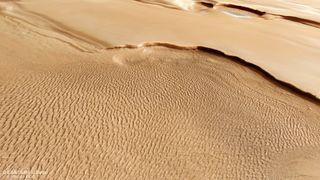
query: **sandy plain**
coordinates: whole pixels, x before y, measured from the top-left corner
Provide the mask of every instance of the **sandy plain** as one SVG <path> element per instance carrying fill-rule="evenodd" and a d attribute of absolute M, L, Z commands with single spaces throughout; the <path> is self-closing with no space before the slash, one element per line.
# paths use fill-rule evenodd
<path fill-rule="evenodd" d="M 31 1 L 0 1 L 0 126 L 0 179 L 24 179 L 29 177 L 33 179 L 320 179 L 320 131 L 319 70 L 319 29 L 314 26 L 282 19 L 269 14 L 267 20 L 249 11 L 219 5 L 213 8 L 189 1 L 129 1 L 101 0 Z M 261 1 L 258 5 L 249 1 L 231 2 L 271 13 L 309 18 L 296 5 L 288 6 L 288 1 L 278 4 L 278 11 L 270 7 L 274 1 Z M 309 1 L 303 6 L 317 7 L 315 2 Z M 209 4 L 213 1 L 202 1 Z"/>

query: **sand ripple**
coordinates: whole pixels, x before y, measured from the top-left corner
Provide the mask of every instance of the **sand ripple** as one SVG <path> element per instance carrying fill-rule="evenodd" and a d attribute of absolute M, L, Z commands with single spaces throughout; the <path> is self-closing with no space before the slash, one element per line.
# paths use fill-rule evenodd
<path fill-rule="evenodd" d="M 176 46 L 144 45 L 136 47 L 130 46 L 115 48 L 96 53 L 84 53 L 57 39 L 49 39 L 33 32 L 22 34 L 23 27 L 1 18 L 0 22 L 1 36 L 4 43 L 0 44 L 1 63 L 0 80 L 0 122 L 1 126 L 0 147 L 0 161 L 1 179 L 11 179 L 15 177 L 7 171 L 26 169 L 30 172 L 42 171 L 32 174 L 34 178 L 41 179 L 278 179 L 307 177 L 316 179 L 319 175 L 317 170 L 320 147 L 319 141 L 320 135 L 320 111 L 319 104 L 307 99 L 266 77 L 254 68 L 245 66 L 221 54 L 206 52 L 200 49 L 176 48 Z M 13 49 L 19 49 L 19 53 L 9 52 Z M 306 170 L 301 165 L 311 167 Z M 6 48 L 5 44 L 9 44 L 11 48 Z"/>

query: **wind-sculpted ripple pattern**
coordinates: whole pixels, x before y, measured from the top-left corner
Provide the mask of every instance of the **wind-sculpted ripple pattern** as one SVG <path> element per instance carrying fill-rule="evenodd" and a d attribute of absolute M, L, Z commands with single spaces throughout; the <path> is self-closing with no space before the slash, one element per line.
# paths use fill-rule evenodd
<path fill-rule="evenodd" d="M 180 48 L 174 45 L 148 44 L 137 46 L 126 46 L 107 49 L 98 53 L 84 53 L 57 39 L 47 39 L 41 35 L 30 32 L 21 34 L 25 29 L 20 26 L 12 25 L 2 18 L 0 22 L 1 36 L 4 43 L 0 46 L 0 133 L 0 179 L 11 179 L 17 177 L 11 171 L 27 169 L 34 179 L 273 179 L 316 178 L 318 173 L 320 126 L 320 109 L 318 103 L 301 95 L 268 77 L 252 67 L 239 63 L 237 59 L 201 48 Z M 8 44 L 15 49 L 19 49 L 19 53 L 13 53 L 3 44 Z M 19 177 L 27 178 L 22 172 Z M 38 171 L 43 173 L 32 173 Z"/>

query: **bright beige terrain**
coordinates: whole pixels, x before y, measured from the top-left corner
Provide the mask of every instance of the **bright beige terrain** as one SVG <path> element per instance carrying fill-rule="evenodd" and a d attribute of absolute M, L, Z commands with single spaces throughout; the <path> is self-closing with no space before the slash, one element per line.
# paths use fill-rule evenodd
<path fill-rule="evenodd" d="M 237 4 L 268 12 L 286 15 L 291 15 L 293 16 L 305 18 L 313 20 L 320 21 L 320 2 L 317 0 L 258 0 L 260 1 L 254 0 L 216 0 L 220 3 L 228 3 Z"/>
<path fill-rule="evenodd" d="M 129 0 L 52 0 L 48 1 L 40 0 L 18 1 L 22 7 L 37 14 L 38 16 L 52 19 L 62 25 L 86 34 L 102 41 L 109 47 L 126 44 L 138 44 L 146 42 L 167 42 L 187 46 L 204 46 L 220 50 L 232 55 L 240 57 L 263 68 L 281 80 L 288 82 L 320 98 L 320 73 L 319 69 L 320 65 L 319 59 L 320 55 L 320 28 L 314 27 L 272 16 L 260 17 L 251 13 L 221 6 L 213 8 L 204 8 L 201 12 L 184 11 L 156 5 Z M 295 12 L 296 6 L 288 6 L 289 1 L 264 0 L 251 4 L 255 8 L 285 15 L 300 15 Z M 170 6 L 193 10 L 191 0 L 177 0 L 178 3 Z M 306 1 L 306 5 L 314 7 L 320 6 L 320 0 L 317 4 L 313 1 Z M 320 16 L 315 9 L 312 18 L 320 22 Z M 275 11 L 269 4 L 282 7 L 282 11 Z M 171 0 L 156 1 L 152 0 L 142 0 L 162 4 Z M 30 15 L 24 14 L 23 18 L 27 20 Z M 19 8 L 12 6 L 12 13 Z M 246 5 L 251 2 L 247 0 L 238 3 L 242 2 Z M 305 19 L 310 16 L 300 16 Z M 199 9 L 198 5 L 194 9 Z M 261 5 L 256 7 L 257 3 Z"/>
<path fill-rule="evenodd" d="M 320 104 L 318 99 L 305 97 L 302 93 L 297 93 L 282 83 L 276 82 L 259 70 L 248 67 L 248 64 L 218 53 L 207 53 L 196 48 L 181 47 L 168 44 L 147 44 L 110 48 L 112 43 L 105 41 L 92 33 L 77 32 L 60 24 L 23 11 L 13 15 L 5 8 L 0 15 L 0 158 L 0 179 L 24 179 L 25 175 L 16 176 L 7 172 L 14 170 L 43 171 L 43 174 L 33 174 L 32 179 L 276 179 L 320 179 Z M 115 37 L 110 32 L 106 32 L 109 38 Z M 274 56 L 270 54 L 269 58 L 271 64 Z"/>

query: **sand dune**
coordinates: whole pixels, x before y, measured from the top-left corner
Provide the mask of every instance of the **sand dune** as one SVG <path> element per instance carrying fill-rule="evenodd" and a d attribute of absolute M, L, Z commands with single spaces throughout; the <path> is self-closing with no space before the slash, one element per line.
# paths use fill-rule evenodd
<path fill-rule="evenodd" d="M 317 44 L 302 41 L 307 37 L 317 38 L 316 28 L 300 24 L 290 24 L 286 21 L 271 21 L 265 26 L 261 19 L 241 10 L 240 15 L 251 16 L 250 22 L 244 23 L 254 29 L 237 29 L 231 37 L 256 32 L 259 26 L 267 27 L 285 24 L 281 27 L 295 27 L 292 32 L 307 32 L 297 40 L 301 45 L 292 45 L 292 39 L 280 38 L 284 33 L 278 29 L 268 36 L 269 30 L 260 34 L 260 38 L 273 37 L 284 48 L 277 51 L 277 45 L 252 48 L 259 43 L 254 40 L 246 43 L 247 39 L 236 38 L 232 41 L 228 37 L 230 31 L 220 38 L 222 29 L 243 26 L 222 25 L 212 32 L 195 30 L 189 40 L 184 39 L 185 34 L 174 38 L 165 33 L 166 28 L 155 31 L 156 27 L 141 27 L 135 20 L 139 19 L 136 13 L 130 20 L 117 14 L 121 5 L 135 9 L 146 10 L 143 17 L 152 12 L 161 19 L 160 11 L 169 12 L 173 20 L 180 19 L 179 30 L 186 18 L 197 24 L 200 14 L 137 2 L 108 1 L 112 5 L 104 6 L 107 1 L 70 1 L 62 4 L 67 8 L 54 13 L 58 16 L 51 19 L 52 10 L 62 5 L 60 1 L 50 1 L 46 7 L 39 1 L 21 1 L 24 5 L 0 1 L 0 126 L 0 179 L 196 179 L 320 179 L 320 100 L 314 95 L 319 77 L 315 67 L 299 65 L 294 58 L 310 58 L 311 65 L 317 65 Z M 237 22 L 221 11 L 214 14 L 216 25 L 220 21 Z M 81 10 L 85 14 L 94 8 L 96 13 L 92 16 L 79 14 L 61 19 L 66 13 L 76 12 Z M 303 76 L 299 81 L 316 82 L 313 86 L 307 83 L 298 84 L 289 77 L 295 73 Z M 106 18 L 101 9 L 107 9 L 110 14 L 116 15 L 108 19 L 109 26 L 104 27 L 101 19 Z M 168 43 L 139 42 L 157 36 Z M 101 24 L 101 28 L 94 30 L 87 23 L 95 20 Z M 25 10 L 25 6 L 36 11 L 46 11 L 47 16 Z M 116 26 L 122 24 L 128 28 L 137 27 L 130 31 Z M 207 42 L 196 44 L 206 37 Z M 152 29 L 153 34 L 142 34 Z M 225 48 L 215 50 L 214 45 Z M 300 68 L 301 72 L 292 72 L 296 68 Z M 268 52 L 263 47 L 273 48 Z M 210 33 L 221 33 L 210 37 Z M 232 42 L 235 47 L 226 46 Z M 77 21 L 79 17 L 84 18 L 81 22 Z M 139 35 L 137 30 L 145 30 Z M 294 50 L 301 48 L 300 54 Z M 283 70 L 281 64 L 288 67 Z M 211 46 L 209 40 L 215 41 Z M 194 32 L 208 32 L 203 34 Z M 286 54 L 280 51 L 291 52 Z"/>
<path fill-rule="evenodd" d="M 313 20 L 305 17 L 283 12 L 272 11 L 254 6 L 245 6 L 264 12 L 288 16 L 291 21 L 274 16 L 262 18 L 253 13 L 223 6 L 216 6 L 216 8 L 208 8 L 199 12 L 177 10 L 153 4 L 134 1 L 118 1 L 114 0 L 102 1 L 63 1 L 59 0 L 49 1 L 31 0 L 27 2 L 19 1 L 22 10 L 41 17 L 52 20 L 69 29 L 74 29 L 93 38 L 105 43 L 109 47 L 126 44 L 140 44 L 146 42 L 167 42 L 184 46 L 202 46 L 220 50 L 231 55 L 237 56 L 261 67 L 276 77 L 318 97 L 319 97 L 320 71 L 318 71 L 320 51 L 320 42 L 320 32 L 318 28 L 309 25 L 307 20 L 303 24 L 292 21 L 291 15 L 300 19 Z M 170 6 L 179 7 L 171 2 Z"/>

